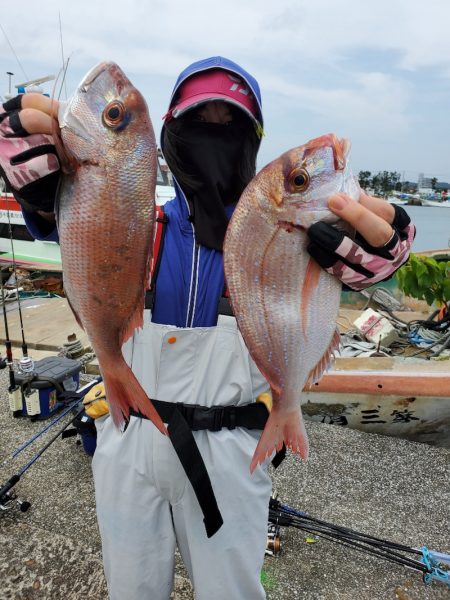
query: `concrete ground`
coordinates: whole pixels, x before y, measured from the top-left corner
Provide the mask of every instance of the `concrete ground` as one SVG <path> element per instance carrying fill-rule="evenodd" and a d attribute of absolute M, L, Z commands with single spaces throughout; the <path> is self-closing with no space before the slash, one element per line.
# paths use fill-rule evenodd
<path fill-rule="evenodd" d="M 310 460 L 305 464 L 290 455 L 278 470 L 273 472 L 274 487 L 282 502 L 305 511 L 312 516 L 379 537 L 417 547 L 425 545 L 434 550 L 450 553 L 450 496 L 448 480 L 450 451 L 323 424 L 306 423 L 311 445 Z M 55 441 L 36 463 L 24 473 L 16 488 L 20 497 L 32 504 L 27 513 L 20 512 L 16 506 L 7 511 L 0 511 L 0 600 L 107 600 L 107 594 L 102 569 L 100 543 L 95 515 L 90 459 L 74 438 Z M 418 573 L 322 539 L 315 543 L 307 543 L 301 530 L 282 529 L 282 552 L 277 558 L 266 556 L 262 577 L 269 600 L 329 600 L 333 599 L 402 600 L 443 599 L 449 597 L 450 587 L 437 583 L 425 587 Z M 31 355 L 37 360 L 57 351 L 73 332 L 85 346 L 88 340 L 75 322 L 65 300 L 52 300 L 50 320 L 43 300 L 32 300 L 24 302 L 24 322 Z M 14 419 L 9 411 L 7 398 L 8 372 L 0 370 L 0 486 L 25 465 L 51 436 L 56 427 L 14 460 L 2 464 L 20 444 L 42 428 L 45 422 L 32 422 L 26 418 Z M 174 600 L 192 600 L 194 596 L 182 564 L 177 560 Z M 10 336 L 19 346 L 21 339 L 20 320 L 12 305 L 9 309 Z"/>
<path fill-rule="evenodd" d="M 425 545 L 434 550 L 450 553 L 450 496 L 449 487 L 450 451 L 323 424 L 306 423 L 311 445 L 310 459 L 306 465 L 291 455 L 273 475 L 274 487 L 283 502 L 307 512 L 312 516 L 390 540 L 418 547 Z M 0 514 L 0 600 L 105 600 L 107 596 L 102 569 L 100 544 L 95 515 L 90 459 L 73 437 L 65 440 L 58 439 L 22 477 L 16 488 L 21 498 L 32 503 L 28 512 L 22 513 L 15 507 Z M 450 587 L 437 583 L 425 587 L 418 573 L 322 539 L 315 543 L 305 543 L 305 534 L 295 529 L 283 529 L 282 553 L 277 558 L 266 556 L 262 576 L 269 600 L 349 600 L 362 599 L 439 600 L 449 597 Z M 1 465 L 19 445 L 42 427 L 43 423 L 11 418 L 6 393 L 8 373 L 2 370 L 0 377 L 0 484 L 4 483 L 25 464 L 50 436 L 46 434 L 40 442 L 5 465 Z M 174 600 L 191 600 L 194 596 L 182 565 L 178 560 Z"/>

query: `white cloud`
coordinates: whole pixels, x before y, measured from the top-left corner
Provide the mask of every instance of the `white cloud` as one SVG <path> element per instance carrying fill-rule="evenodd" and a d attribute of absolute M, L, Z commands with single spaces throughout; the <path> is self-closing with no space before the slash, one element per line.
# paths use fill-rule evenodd
<path fill-rule="evenodd" d="M 264 89 L 285 97 L 295 108 L 319 114 L 328 119 L 335 117 L 340 121 L 351 120 L 361 123 L 386 119 L 397 132 L 407 129 L 408 123 L 404 111 L 407 104 L 408 94 L 406 89 L 393 78 L 382 73 L 354 73 L 354 86 L 330 89 L 326 87 L 301 86 L 289 83 L 277 76 L 269 76 L 263 77 Z"/>
<path fill-rule="evenodd" d="M 274 157 L 276 153 L 305 140 L 296 137 L 317 135 L 334 130 L 350 135 L 364 160 L 394 169 L 400 160 L 413 170 L 433 171 L 450 174 L 450 163 L 441 149 L 434 154 L 432 140 L 448 133 L 448 127 L 436 116 L 443 114 L 445 97 L 436 82 L 447 85 L 450 72 L 450 1 L 431 0 L 425 4 L 418 0 L 278 0 L 261 4 L 260 0 L 197 1 L 159 0 L 96 1 L 42 0 L 9 4 L 0 21 L 29 77 L 35 77 L 58 71 L 61 64 L 59 17 L 60 11 L 65 56 L 71 56 L 67 82 L 68 92 L 72 91 L 84 73 L 99 60 L 116 60 L 148 98 L 157 130 L 176 76 L 191 61 L 220 53 L 240 63 L 259 79 L 263 93 L 268 135 L 264 143 L 264 155 Z M 25 79 L 11 51 L 0 31 L 0 71 L 13 70 L 15 82 Z M 427 82 L 426 93 L 435 100 L 433 105 L 423 103 L 424 78 Z M 7 87 L 6 75 L 0 88 L 0 93 Z M 424 153 L 422 147 L 426 138 L 428 151 Z"/>

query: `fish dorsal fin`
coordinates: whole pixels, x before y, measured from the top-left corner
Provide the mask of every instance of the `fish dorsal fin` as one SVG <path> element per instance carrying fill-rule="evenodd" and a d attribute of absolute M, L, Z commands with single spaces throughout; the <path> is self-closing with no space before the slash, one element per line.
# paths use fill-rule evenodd
<path fill-rule="evenodd" d="M 336 328 L 330 343 L 327 349 L 320 360 L 310 372 L 307 379 L 306 386 L 310 386 L 319 381 L 323 374 L 330 366 L 333 358 L 336 351 L 339 347 L 340 343 L 340 333 L 338 328 Z"/>

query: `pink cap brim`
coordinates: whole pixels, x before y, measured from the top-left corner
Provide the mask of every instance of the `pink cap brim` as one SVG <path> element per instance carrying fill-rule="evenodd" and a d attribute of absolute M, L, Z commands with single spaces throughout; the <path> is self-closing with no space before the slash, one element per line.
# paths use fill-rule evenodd
<path fill-rule="evenodd" d="M 242 104 L 222 94 L 217 94 L 205 93 L 190 98 L 178 104 L 172 109 L 171 113 L 174 118 L 178 118 L 188 111 L 209 101 L 224 101 L 237 107 L 242 110 L 254 121 L 258 122 L 253 113 Z"/>
<path fill-rule="evenodd" d="M 209 101 L 223 101 L 231 104 L 242 110 L 255 122 L 256 126 L 260 126 L 258 119 L 259 111 L 258 105 L 251 90 L 245 81 L 233 73 L 222 69 L 213 69 L 194 74 L 181 83 L 176 94 L 178 98 L 169 111 L 165 118 L 167 119 L 179 117 L 187 111 Z"/>

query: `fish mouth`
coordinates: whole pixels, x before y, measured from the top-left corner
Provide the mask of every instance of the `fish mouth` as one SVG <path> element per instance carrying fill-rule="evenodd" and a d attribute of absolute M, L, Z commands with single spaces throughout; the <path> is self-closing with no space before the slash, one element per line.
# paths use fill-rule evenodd
<path fill-rule="evenodd" d="M 339 221 L 339 217 L 328 208 L 328 200 L 334 193 L 344 193 L 356 200 L 359 195 L 359 186 L 355 185 L 353 177 L 350 172 L 348 158 L 351 147 L 350 141 L 346 138 L 339 138 L 334 134 L 327 134 L 313 140 L 307 144 L 303 156 L 304 160 L 306 154 L 322 149 L 327 149 L 328 156 L 325 164 L 332 180 L 323 182 L 311 193 L 312 197 L 302 197 L 290 201 L 289 207 L 282 211 L 277 225 L 289 232 L 296 231 L 306 232 L 311 225 L 319 221 L 335 224 Z M 328 149 L 331 149 L 333 160 L 334 174 L 332 170 L 331 157 Z"/>
<path fill-rule="evenodd" d="M 88 93 L 89 89 L 103 74 L 108 73 L 110 77 L 114 80 L 118 94 L 120 94 L 124 88 L 129 85 L 129 81 L 123 73 L 119 66 L 115 63 L 110 61 L 103 61 L 94 66 L 84 77 L 78 87 L 78 89 L 72 100 L 68 102 L 64 112 L 60 119 L 60 129 L 67 128 L 75 132 L 77 136 L 86 141 L 91 142 L 94 138 L 89 127 L 86 126 L 81 118 L 72 110 L 72 106 L 79 95 Z"/>
<path fill-rule="evenodd" d="M 87 141 L 91 141 L 93 137 L 91 132 L 83 123 L 72 111 L 73 98 L 72 100 L 68 102 L 64 112 L 60 117 L 60 128 L 67 128 L 76 132 L 78 136 Z M 78 87 L 77 93 L 75 97 L 79 94 L 87 93 L 91 85 L 106 71 L 116 67 L 115 63 L 103 61 L 92 68 L 84 77 Z"/>
<path fill-rule="evenodd" d="M 114 63 L 109 61 L 103 61 L 92 68 L 83 79 L 79 89 L 83 92 L 87 92 L 89 88 L 101 74 L 108 70 L 118 66 Z"/>
<path fill-rule="evenodd" d="M 347 165 L 347 161 L 351 146 L 350 140 L 346 138 L 339 138 L 334 134 L 327 134 L 324 141 L 325 141 L 324 145 L 330 146 L 333 154 L 334 165 L 335 171 L 344 171 Z"/>
<path fill-rule="evenodd" d="M 130 82 L 119 66 L 115 62 L 109 61 L 103 61 L 92 68 L 83 79 L 79 86 L 78 91 L 85 94 L 98 78 L 105 73 L 108 73 L 109 77 L 114 81 L 115 88 L 120 95 L 123 90 L 129 87 L 132 87 Z"/>
<path fill-rule="evenodd" d="M 324 137 L 328 138 L 328 142 L 329 143 L 325 144 L 330 146 L 333 153 L 334 165 L 336 171 L 344 171 L 347 165 L 347 161 L 351 146 L 350 141 L 346 138 L 339 138 L 334 134 L 328 134 Z"/>
<path fill-rule="evenodd" d="M 335 134 L 332 133 L 326 134 L 309 142 L 305 149 L 305 155 L 310 153 L 320 148 L 328 147 L 332 148 L 334 167 L 336 171 L 344 171 L 347 165 L 347 161 L 351 146 L 350 141 L 346 138 L 338 138 Z"/>

